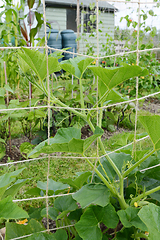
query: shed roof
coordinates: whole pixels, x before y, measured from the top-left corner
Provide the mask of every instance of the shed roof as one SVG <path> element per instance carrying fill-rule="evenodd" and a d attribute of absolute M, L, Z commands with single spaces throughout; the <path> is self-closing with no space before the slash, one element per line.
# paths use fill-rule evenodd
<path fill-rule="evenodd" d="M 45 1 L 47 5 L 58 5 L 62 6 L 63 4 L 64 8 L 66 6 L 77 6 L 77 0 L 47 0 Z M 102 8 L 106 9 L 110 9 L 114 10 L 113 9 L 117 10 L 117 9 L 106 1 L 99 1 L 98 4 L 99 7 Z M 91 4 L 97 2 L 94 0 L 79 0 L 80 6 L 82 3 L 82 5 L 87 7 L 88 6 Z"/>

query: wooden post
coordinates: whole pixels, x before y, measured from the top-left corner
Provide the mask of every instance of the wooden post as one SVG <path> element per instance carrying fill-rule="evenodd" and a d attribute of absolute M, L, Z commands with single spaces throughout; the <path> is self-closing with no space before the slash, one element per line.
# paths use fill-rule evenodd
<path fill-rule="evenodd" d="M 79 53 L 79 43 L 80 29 L 80 11 L 79 0 L 77 0 L 77 40 L 78 38 L 77 43 L 77 53 Z"/>
<path fill-rule="evenodd" d="M 11 129 L 10 118 L 8 118 L 8 122 L 9 134 L 9 151 L 11 154 Z M 7 79 L 6 64 L 4 60 L 4 66 L 5 80 L 5 84 L 7 84 Z M 6 89 L 6 94 L 7 106 L 8 108 L 9 102 L 9 95 L 7 90 Z"/>

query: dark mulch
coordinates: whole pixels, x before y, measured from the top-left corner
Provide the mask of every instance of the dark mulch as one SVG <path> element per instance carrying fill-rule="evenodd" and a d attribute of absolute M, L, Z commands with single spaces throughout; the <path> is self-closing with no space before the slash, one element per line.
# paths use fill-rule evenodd
<path fill-rule="evenodd" d="M 6 163 L 11 160 L 14 161 L 23 160 L 25 159 L 21 154 L 19 149 L 20 145 L 24 142 L 29 142 L 29 139 L 28 138 L 23 136 L 24 137 L 13 139 L 11 141 L 11 150 L 10 152 L 9 146 L 9 142 L 7 142 L 6 151 L 6 155 L 2 158 L 0 162 L 5 163 Z"/>

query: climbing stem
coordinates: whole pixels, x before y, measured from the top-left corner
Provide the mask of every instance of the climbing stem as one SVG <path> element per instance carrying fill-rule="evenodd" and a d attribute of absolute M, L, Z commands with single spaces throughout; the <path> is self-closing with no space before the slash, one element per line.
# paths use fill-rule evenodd
<path fill-rule="evenodd" d="M 141 239 L 142 238 L 149 239 L 148 236 L 143 233 L 139 233 L 135 234 L 135 239 L 139 239 L 137 238 Z"/>
<path fill-rule="evenodd" d="M 118 199 L 119 203 L 121 207 L 121 209 L 125 209 L 124 210 L 130 206 L 126 203 L 123 195 L 121 197 L 119 194 Z"/>
<path fill-rule="evenodd" d="M 82 118 L 86 121 L 87 121 L 87 117 L 86 114 L 83 114 L 74 109 L 69 107 L 69 106 L 63 103 L 59 100 L 53 96 L 52 95 L 51 99 L 54 103 L 60 106 L 65 108 L 67 110 Z"/>
<path fill-rule="evenodd" d="M 132 199 L 132 200 L 130 205 L 132 205 L 136 202 L 141 200 L 141 199 L 146 197 L 146 196 L 151 194 L 155 192 L 160 190 L 160 186 L 157 187 L 152 189 L 146 192 L 144 192 L 136 197 Z"/>
<path fill-rule="evenodd" d="M 153 150 L 146 155 L 132 166 L 127 170 L 124 172 L 123 176 L 124 178 L 132 171 L 137 167 L 149 157 L 155 152 L 155 149 Z"/>
<path fill-rule="evenodd" d="M 94 170 L 100 178 L 104 183 L 110 190 L 112 193 L 112 194 L 117 195 L 118 195 L 118 193 L 116 189 L 114 188 L 113 187 L 110 183 L 109 185 L 109 183 L 99 171 L 96 167 L 95 169 L 95 167 L 87 157 L 83 154 L 83 158 L 84 156 L 85 158 L 88 163 Z"/>
<path fill-rule="evenodd" d="M 87 122 L 89 125 L 93 133 L 95 130 L 95 128 L 92 123 L 90 119 L 91 118 L 87 118 Z"/>
<path fill-rule="evenodd" d="M 126 202 L 124 198 L 124 179 L 122 176 L 120 179 L 120 192 L 118 200 L 119 200 L 120 205 L 122 209 L 125 209 L 130 206 L 126 203 Z"/>
<path fill-rule="evenodd" d="M 83 79 L 79 78 L 80 90 L 80 96 L 81 108 L 84 109 L 85 107 L 84 106 L 84 102 L 83 91 L 82 80 Z M 85 114 L 85 110 L 82 110 L 83 114 Z"/>
<path fill-rule="evenodd" d="M 122 175 L 119 170 L 115 164 L 109 156 L 110 155 L 106 154 L 106 152 L 104 146 L 102 142 L 101 137 L 98 137 L 98 141 L 101 149 L 103 153 L 113 168 L 119 177 L 120 180 L 122 177 Z"/>
<path fill-rule="evenodd" d="M 99 126 L 101 129 L 102 123 L 103 113 L 103 109 L 100 109 L 99 122 Z M 103 106 L 102 102 L 101 104 L 101 108 Z"/>

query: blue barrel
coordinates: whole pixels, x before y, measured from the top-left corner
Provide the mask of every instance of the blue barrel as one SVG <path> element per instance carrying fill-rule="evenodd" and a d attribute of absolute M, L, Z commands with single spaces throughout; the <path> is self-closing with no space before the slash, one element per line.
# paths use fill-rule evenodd
<path fill-rule="evenodd" d="M 54 29 L 48 29 L 47 32 L 47 45 L 50 47 L 58 49 L 62 49 L 62 37 L 60 33 L 59 35 L 59 31 Z M 50 50 L 49 48 L 49 54 L 55 52 L 54 50 Z M 59 63 L 61 60 L 62 59 L 59 59 Z"/>
<path fill-rule="evenodd" d="M 75 52 L 76 54 L 77 50 L 76 35 L 73 30 L 68 30 L 70 29 L 66 30 L 65 30 L 61 32 L 62 38 L 62 48 L 69 48 L 69 47 L 71 48 L 67 51 L 74 52 Z M 73 58 L 73 55 L 72 54 L 64 53 L 64 60 L 68 60 L 69 58 Z"/>

